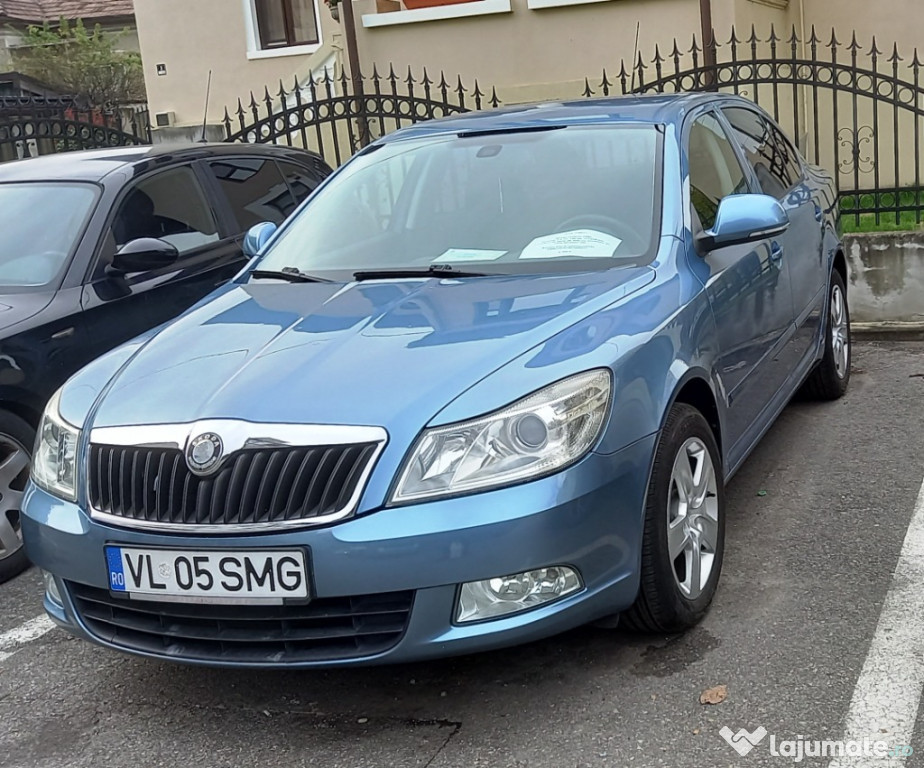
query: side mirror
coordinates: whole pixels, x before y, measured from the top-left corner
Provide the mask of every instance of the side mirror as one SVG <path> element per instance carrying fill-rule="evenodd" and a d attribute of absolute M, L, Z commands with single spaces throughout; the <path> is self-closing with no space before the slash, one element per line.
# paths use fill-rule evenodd
<path fill-rule="evenodd" d="M 242 247 L 244 255 L 248 258 L 252 258 L 258 255 L 266 244 L 277 230 L 277 225 L 270 222 L 261 222 L 251 227 L 246 234 L 243 243 Z"/>
<path fill-rule="evenodd" d="M 154 238 L 140 238 L 131 241 L 124 245 L 115 255 L 111 264 L 106 267 L 106 274 L 112 276 L 119 276 L 129 273 L 152 271 L 173 265 L 179 259 L 179 252 L 175 246 L 163 240 Z"/>
<path fill-rule="evenodd" d="M 717 249 L 734 245 L 758 242 L 784 233 L 789 227 L 789 219 L 785 211 L 776 199 L 770 196 L 754 194 L 730 195 L 721 201 L 713 228 L 698 235 L 696 241 L 701 253 L 707 253 Z"/>

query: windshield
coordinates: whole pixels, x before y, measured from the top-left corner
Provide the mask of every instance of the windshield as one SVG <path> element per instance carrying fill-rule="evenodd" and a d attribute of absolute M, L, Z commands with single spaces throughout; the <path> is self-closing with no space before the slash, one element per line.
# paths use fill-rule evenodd
<path fill-rule="evenodd" d="M 73 252 L 98 195 L 97 187 L 83 183 L 0 183 L 0 290 L 22 291 L 47 286 L 56 281 L 63 272 Z"/>
<path fill-rule="evenodd" d="M 448 136 L 383 144 L 354 159 L 325 186 L 284 230 L 257 266 L 261 270 L 296 269 L 307 274 L 349 280 L 354 272 L 368 270 L 456 270 L 480 274 L 517 274 L 599 269 L 650 262 L 660 225 L 660 134 L 654 126 L 614 125 L 560 128 L 469 136 Z"/>

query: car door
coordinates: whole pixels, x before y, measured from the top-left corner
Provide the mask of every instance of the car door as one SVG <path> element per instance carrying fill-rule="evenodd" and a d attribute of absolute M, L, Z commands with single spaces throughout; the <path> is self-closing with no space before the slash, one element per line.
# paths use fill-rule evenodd
<path fill-rule="evenodd" d="M 778 256 L 780 245 L 774 238 L 759 243 L 721 248 L 693 258 L 701 259 L 707 268 L 704 284 L 716 322 L 718 340 L 717 373 L 729 404 L 727 427 L 730 438 L 730 457 L 734 456 L 734 446 L 749 430 L 778 391 L 786 376 L 786 369 L 777 356 L 790 335 L 793 319 L 792 299 L 786 265 Z M 695 118 L 689 126 L 686 140 L 693 235 L 714 225 L 721 200 L 729 195 L 751 192 L 751 183 L 721 122 L 714 113 L 708 112 Z"/>
<path fill-rule="evenodd" d="M 814 340 L 824 303 L 826 279 L 823 249 L 823 233 L 824 215 L 822 207 L 814 198 L 797 151 L 779 129 L 763 115 L 751 108 L 735 106 L 722 109 L 735 137 L 742 148 L 763 192 L 778 199 L 790 219 L 790 228 L 779 238 L 783 248 L 783 257 L 789 270 L 796 328 L 786 355 L 793 370 L 806 355 L 812 353 Z"/>
<path fill-rule="evenodd" d="M 184 164 L 156 171 L 145 175 L 127 185 L 117 200 L 100 242 L 89 279 L 83 290 L 82 301 L 89 333 L 98 354 L 178 315 L 230 278 L 244 265 L 244 259 L 233 236 L 207 197 L 194 165 Z M 144 237 L 159 238 L 174 245 L 180 255 L 176 263 L 156 270 L 119 276 L 107 275 L 106 270 L 118 249 L 131 241 Z"/>

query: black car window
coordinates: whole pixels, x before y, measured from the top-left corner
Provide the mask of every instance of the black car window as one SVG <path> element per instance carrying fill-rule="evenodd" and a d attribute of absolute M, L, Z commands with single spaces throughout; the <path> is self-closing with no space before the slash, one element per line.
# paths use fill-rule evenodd
<path fill-rule="evenodd" d="M 296 206 L 309 196 L 330 171 L 323 171 L 313 172 L 303 167 L 287 162 L 279 161 L 279 166 L 295 198 Z"/>
<path fill-rule="evenodd" d="M 161 239 L 174 245 L 181 256 L 220 239 L 217 223 L 203 191 L 192 169 L 186 165 L 148 176 L 129 189 L 118 204 L 117 211 L 106 233 L 93 274 L 93 279 L 103 278 L 106 265 L 110 263 L 117 250 L 132 240 L 147 237 Z"/>
<path fill-rule="evenodd" d="M 743 149 L 749 164 L 754 170 L 763 192 L 779 199 L 783 198 L 801 176 L 801 168 L 795 151 L 779 130 L 757 113 L 742 107 L 730 107 L 722 109 L 731 126 L 735 137 Z"/>
<path fill-rule="evenodd" d="M 111 231 L 116 248 L 133 240 L 145 237 L 158 238 L 173 244 L 181 254 L 219 240 L 217 224 L 204 194 L 191 168 L 180 167 L 152 175 L 139 182 L 122 200 L 112 223 Z"/>
<path fill-rule="evenodd" d="M 733 147 L 715 115 L 707 114 L 695 120 L 690 132 L 689 143 L 689 160 L 690 194 L 694 217 L 704 229 L 709 229 L 714 225 L 720 201 L 726 196 L 748 191 L 746 179 Z"/>
<path fill-rule="evenodd" d="M 228 199 L 241 230 L 246 230 L 258 222 L 269 221 L 280 225 L 296 205 L 291 192 L 275 162 L 271 159 L 239 158 L 220 158 L 208 164 Z"/>

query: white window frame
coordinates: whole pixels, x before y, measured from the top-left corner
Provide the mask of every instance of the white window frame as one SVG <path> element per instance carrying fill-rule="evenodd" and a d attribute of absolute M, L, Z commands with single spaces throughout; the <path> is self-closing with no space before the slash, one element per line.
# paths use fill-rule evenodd
<path fill-rule="evenodd" d="M 323 45 L 323 34 L 319 4 L 319 0 L 312 0 L 318 27 L 318 34 L 319 40 L 317 44 L 302 45 L 265 49 L 261 48 L 256 9 L 254 0 L 242 0 L 247 44 L 247 60 L 255 60 L 300 55 L 309 55 L 314 53 Z"/>
<path fill-rule="evenodd" d="M 362 14 L 362 25 L 366 28 L 370 28 L 402 24 L 440 20 L 512 12 L 511 0 L 480 0 L 476 2 L 469 2 L 384 13 Z"/>
<path fill-rule="evenodd" d="M 611 0 L 527 0 L 527 8 L 531 10 L 537 10 L 546 8 L 570 6 L 578 5 L 601 2 L 608 2 Z"/>

